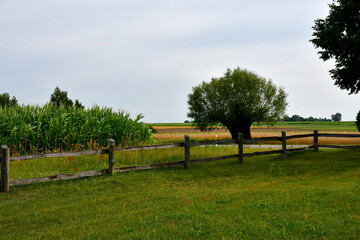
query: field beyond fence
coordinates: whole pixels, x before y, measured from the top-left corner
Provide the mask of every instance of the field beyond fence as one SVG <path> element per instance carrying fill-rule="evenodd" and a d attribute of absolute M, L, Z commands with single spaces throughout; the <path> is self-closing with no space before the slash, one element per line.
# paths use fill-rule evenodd
<path fill-rule="evenodd" d="M 360 139 L 360 135 L 360 134 L 347 134 L 319 133 L 316 129 L 313 133 L 287 136 L 286 132 L 282 132 L 281 137 L 268 137 L 247 139 L 243 139 L 242 134 L 239 135 L 237 140 L 228 140 L 206 141 L 191 142 L 189 136 L 185 135 L 183 143 L 169 144 L 146 146 L 123 148 L 115 149 L 115 142 L 110 139 L 108 149 L 74 152 L 63 152 L 43 154 L 10 157 L 10 149 L 6 146 L 2 146 L 1 151 L 1 192 L 8 192 L 10 186 L 33 184 L 33 183 L 54 181 L 80 178 L 107 174 L 112 175 L 117 172 L 125 172 L 159 168 L 163 167 L 182 166 L 187 169 L 191 164 L 208 162 L 234 158 L 241 164 L 243 161 L 244 157 L 251 157 L 263 155 L 280 154 L 286 159 L 288 153 L 298 151 L 306 150 L 312 148 L 316 153 L 321 147 L 332 148 L 360 148 L 360 140 L 358 145 L 345 146 L 343 145 L 319 145 L 319 137 L 330 138 L 349 138 Z M 10 180 L 10 166 L 9 161 L 21 161 L 52 157 L 72 157 L 93 154 L 103 154 L 108 155 L 108 167 L 105 169 L 82 172 L 71 174 L 58 174 L 53 176 Z M 180 148 L 184 148 L 184 160 L 173 162 L 157 163 L 145 165 L 115 168 L 114 152 L 148 150 L 153 149 Z M 230 144 L 237 144 L 238 150 L 237 154 L 200 159 L 191 159 L 191 147 L 214 145 L 228 145 Z M 244 153 L 244 144 L 259 144 L 269 142 L 281 142 L 281 150 L 277 150 L 249 153 Z M 313 138 L 312 145 L 299 148 L 293 148 L 289 149 L 287 146 L 287 140 L 299 139 L 297 138 Z"/>

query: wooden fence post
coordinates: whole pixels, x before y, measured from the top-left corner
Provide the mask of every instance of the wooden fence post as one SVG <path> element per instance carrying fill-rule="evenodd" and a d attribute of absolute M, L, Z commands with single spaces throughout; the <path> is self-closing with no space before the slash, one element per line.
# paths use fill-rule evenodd
<path fill-rule="evenodd" d="M 111 177 L 114 173 L 114 163 L 115 165 L 114 157 L 114 153 L 115 141 L 113 139 L 109 139 L 108 145 L 109 149 L 108 158 L 108 173 Z"/>
<path fill-rule="evenodd" d="M 241 164 L 243 163 L 243 143 L 244 143 L 243 139 L 243 135 L 242 133 L 238 133 L 238 155 L 239 153 L 238 163 Z"/>
<path fill-rule="evenodd" d="M 286 138 L 286 132 L 283 131 L 282 134 L 282 154 L 283 158 L 286 158 L 287 157 L 287 153 Z"/>
<path fill-rule="evenodd" d="M 185 156 L 184 163 L 184 169 L 187 169 L 189 167 L 190 161 L 190 137 L 187 135 L 185 135 L 184 138 L 184 152 Z"/>
<path fill-rule="evenodd" d="M 318 130 L 314 130 L 314 151 L 317 152 L 319 151 L 318 142 Z"/>
<path fill-rule="evenodd" d="M 9 192 L 9 168 L 10 152 L 8 146 L 3 145 L 2 147 L 1 145 L 1 189 L 0 191 L 3 192 Z"/>

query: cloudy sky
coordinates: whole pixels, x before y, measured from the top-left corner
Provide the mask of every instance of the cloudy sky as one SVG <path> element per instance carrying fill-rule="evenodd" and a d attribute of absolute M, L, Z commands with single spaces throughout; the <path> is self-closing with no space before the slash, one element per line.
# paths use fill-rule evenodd
<path fill-rule="evenodd" d="M 187 119 L 187 96 L 193 87 L 204 81 L 208 81 L 213 77 L 221 77 L 227 68 L 245 68 L 273 81 L 277 85 L 283 87 L 288 94 L 288 115 L 298 114 L 305 117 L 329 117 L 337 112 L 343 113 L 343 120 L 353 120 L 360 109 L 360 95 L 350 95 L 334 86 L 328 72 L 335 63 L 320 60 L 316 50 L 310 42 L 314 19 L 327 17 L 329 0 L 317 1 L 309 0 L 169 0 L 0 0 L 0 93 L 7 92 L 24 104 L 45 104 L 56 86 L 67 92 L 70 98 L 80 100 L 87 108 L 95 104 L 129 111 L 134 116 L 142 112 L 145 122 L 182 122 Z"/>

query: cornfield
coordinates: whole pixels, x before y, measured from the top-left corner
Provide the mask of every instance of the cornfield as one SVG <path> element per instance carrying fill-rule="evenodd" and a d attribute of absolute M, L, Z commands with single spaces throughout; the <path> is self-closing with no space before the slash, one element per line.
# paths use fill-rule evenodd
<path fill-rule="evenodd" d="M 130 114 L 125 111 L 114 111 L 110 108 L 95 106 L 89 109 L 79 109 L 75 107 L 66 108 L 61 106 L 57 107 L 50 104 L 42 106 L 34 106 L 26 105 L 8 108 L 0 109 L 0 143 L 9 146 L 12 151 L 12 155 L 25 154 L 30 154 L 61 151 L 63 150 L 76 151 L 90 149 L 98 149 L 107 146 L 109 138 L 115 139 L 116 146 L 127 146 L 143 144 L 152 140 L 152 135 L 150 129 L 141 122 L 142 115 L 138 115 L 135 119 L 131 119 Z"/>

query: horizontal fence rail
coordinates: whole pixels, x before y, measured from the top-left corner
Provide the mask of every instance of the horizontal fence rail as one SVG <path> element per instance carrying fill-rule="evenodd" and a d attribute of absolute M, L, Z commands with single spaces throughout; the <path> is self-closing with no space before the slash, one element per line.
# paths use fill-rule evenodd
<path fill-rule="evenodd" d="M 20 179 L 10 180 L 9 183 L 10 186 L 22 185 L 26 185 L 36 183 L 53 181 L 64 180 L 76 179 L 86 177 L 98 176 L 107 173 L 107 169 L 103 169 L 105 170 L 100 170 L 88 171 L 72 174 L 58 174 L 53 176 L 43 177 L 30 178 L 24 179 Z"/>
<path fill-rule="evenodd" d="M 319 145 L 319 148 L 330 148 L 345 149 L 359 149 L 360 147 L 359 145 L 351 145 L 353 146 L 349 145 Z"/>
<path fill-rule="evenodd" d="M 326 133 L 319 133 L 318 136 L 321 137 L 329 137 L 344 138 L 359 138 L 360 136 L 360 134 L 334 134 L 330 133 L 332 134 Z"/>
<path fill-rule="evenodd" d="M 234 158 L 238 158 L 238 163 L 242 163 L 244 157 L 251 157 L 275 154 L 281 154 L 285 158 L 289 152 L 303 151 L 312 148 L 316 151 L 320 148 L 333 148 L 360 149 L 360 145 L 349 146 L 329 145 L 318 145 L 318 137 L 347 138 L 360 138 L 360 134 L 338 134 L 320 133 L 316 130 L 311 134 L 305 134 L 286 136 L 286 132 L 282 132 L 282 137 L 269 137 L 248 139 L 244 139 L 240 133 L 237 140 L 224 140 L 191 142 L 189 136 L 184 136 L 184 143 L 156 145 L 133 147 L 129 147 L 114 149 L 115 143 L 113 140 L 109 140 L 109 145 L 107 149 L 83 151 L 77 152 L 62 152 L 21 156 L 16 156 L 10 157 L 10 151 L 8 147 L 3 145 L 1 148 L 1 166 L 0 191 L 5 192 L 9 192 L 9 186 L 24 185 L 42 182 L 75 179 L 79 178 L 97 176 L 107 174 L 111 175 L 117 172 L 119 173 L 151 169 L 178 166 L 182 166 L 187 169 L 190 164 L 209 162 Z M 9 180 L 9 171 L 10 161 L 15 161 L 32 160 L 41 158 L 64 157 L 73 157 L 85 155 L 95 155 L 98 154 L 108 154 L 108 168 L 106 169 L 82 172 L 71 174 L 59 174 L 52 176 Z M 118 168 L 114 167 L 115 161 L 114 156 L 114 152 L 132 151 L 158 149 L 175 148 L 177 147 L 184 147 L 184 161 L 161 163 L 137 166 L 123 167 Z M 238 154 L 200 159 L 191 159 L 190 148 L 193 147 L 213 145 L 231 145 L 238 144 Z M 244 144 L 252 144 L 265 142 L 270 141 L 281 141 L 282 150 L 278 150 L 249 153 L 243 153 Z M 307 147 L 287 149 L 286 140 L 302 138 L 308 138 L 313 137 L 313 144 Z"/>
<path fill-rule="evenodd" d="M 171 148 L 179 147 L 183 147 L 184 145 L 184 143 L 178 143 L 176 144 L 172 144 L 156 145 L 146 146 L 134 147 L 122 148 L 118 149 L 114 149 L 115 152 L 129 151 L 142 150 L 162 149 Z"/>
<path fill-rule="evenodd" d="M 73 157 L 87 155 L 105 154 L 109 154 L 108 149 L 104 149 L 102 150 L 93 150 L 77 152 L 60 152 L 54 153 L 40 154 L 32 155 L 20 156 L 10 157 L 10 161 L 14 161 L 31 160 L 42 158 L 62 157 Z"/>

